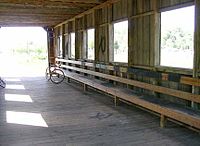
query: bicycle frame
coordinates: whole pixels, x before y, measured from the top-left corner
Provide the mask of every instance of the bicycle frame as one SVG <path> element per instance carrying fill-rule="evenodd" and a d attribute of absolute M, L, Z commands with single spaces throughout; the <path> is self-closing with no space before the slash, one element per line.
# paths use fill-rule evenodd
<path fill-rule="evenodd" d="M 4 80 L 0 77 L 0 87 L 5 88 L 6 86 L 6 84 Z"/>
<path fill-rule="evenodd" d="M 64 73 L 62 70 L 63 69 L 60 69 L 61 64 L 55 64 L 51 65 L 49 62 L 49 66 L 46 70 L 46 80 L 47 78 L 49 82 L 50 79 L 53 83 L 57 84 L 61 83 L 64 79 L 65 78 Z"/>

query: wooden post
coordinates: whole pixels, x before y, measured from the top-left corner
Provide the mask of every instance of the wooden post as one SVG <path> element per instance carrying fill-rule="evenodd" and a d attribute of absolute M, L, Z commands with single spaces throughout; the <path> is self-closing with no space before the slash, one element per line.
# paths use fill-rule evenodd
<path fill-rule="evenodd" d="M 152 40 L 153 38 L 152 49 L 153 49 L 151 53 L 151 57 L 152 59 L 150 61 L 150 66 L 160 65 L 160 45 L 159 41 L 160 35 L 160 13 L 158 11 L 158 0 L 153 0 L 152 2 L 154 9 L 153 7 L 154 11 L 154 16 L 152 20 L 153 21 L 152 24 L 151 29 L 153 29 L 153 32 L 151 33 L 151 37 L 153 37 Z"/>
<path fill-rule="evenodd" d="M 114 70 L 113 73 L 114 71 L 114 76 L 117 76 L 117 71 Z M 115 81 L 113 81 L 113 85 L 116 86 L 117 84 L 117 82 Z"/>
<path fill-rule="evenodd" d="M 151 58 L 150 61 L 150 66 L 155 66 L 160 65 L 160 44 L 159 40 L 160 36 L 160 13 L 158 11 L 159 7 L 158 9 L 158 0 L 154 0 L 152 1 L 153 7 L 154 15 L 151 21 L 153 21 L 150 29 L 154 29 L 153 30 L 151 34 L 152 40 L 153 42 L 151 48 L 152 49 L 150 57 Z M 154 85 L 159 85 L 159 80 L 157 79 L 150 79 L 150 82 Z M 153 91 L 152 94 L 157 97 L 159 97 L 159 94 Z"/>
<path fill-rule="evenodd" d="M 96 10 L 93 10 L 92 15 L 93 13 L 93 23 L 95 30 L 95 63 L 99 61 L 99 55 L 98 48 L 97 50 L 99 43 L 98 45 L 99 41 L 98 43 L 99 39 L 99 27 L 98 22 L 99 20 L 98 9 L 94 9 Z"/>
<path fill-rule="evenodd" d="M 122 79 L 123 77 L 123 73 L 121 71 L 120 76 Z"/>
<path fill-rule="evenodd" d="M 88 85 L 84 84 L 83 85 L 84 92 L 88 91 L 87 90 L 87 86 Z"/>
<path fill-rule="evenodd" d="M 65 58 L 66 54 L 65 43 L 65 35 L 64 37 L 65 29 L 65 25 L 63 24 L 61 28 L 62 29 L 61 31 L 62 33 L 61 34 L 62 38 L 61 36 L 62 42 L 61 46 L 62 44 L 62 58 Z"/>
<path fill-rule="evenodd" d="M 68 84 L 69 83 L 71 82 L 69 76 L 67 79 Z"/>
<path fill-rule="evenodd" d="M 47 40 L 48 46 L 47 44 L 48 48 L 48 63 L 53 64 L 55 63 L 55 55 L 54 40 L 54 33 L 55 33 L 53 28 L 48 28 L 46 29 L 47 33 Z"/>
<path fill-rule="evenodd" d="M 79 18 L 75 18 L 75 59 L 79 59 L 80 56 L 78 55 L 80 55 L 79 50 L 79 42 L 80 44 L 79 39 L 78 26 L 79 22 Z"/>
<path fill-rule="evenodd" d="M 198 78 L 198 72 L 200 69 L 199 67 L 200 63 L 200 56 L 199 58 L 200 52 L 200 27 L 199 29 L 200 25 L 200 0 L 195 0 L 195 27 L 194 42 L 194 59 L 193 72 L 193 76 L 194 78 Z M 192 93 L 196 94 L 200 94 L 199 87 L 192 86 Z M 193 102 L 191 102 L 191 107 L 196 109 L 198 108 L 198 104 L 197 104 Z"/>
<path fill-rule="evenodd" d="M 163 128 L 165 127 L 167 120 L 165 116 L 161 114 L 160 119 L 160 127 Z"/>
<path fill-rule="evenodd" d="M 114 96 L 114 101 L 115 107 L 119 105 L 119 98 L 120 97 Z"/>
<path fill-rule="evenodd" d="M 113 8 L 111 4 L 109 5 L 108 6 L 108 20 L 107 35 L 107 49 L 108 47 L 107 52 L 108 62 L 111 61 L 115 60 L 114 59 L 113 44 L 114 44 L 113 40 L 114 36 L 113 30 L 114 32 L 112 23 L 113 19 Z"/>

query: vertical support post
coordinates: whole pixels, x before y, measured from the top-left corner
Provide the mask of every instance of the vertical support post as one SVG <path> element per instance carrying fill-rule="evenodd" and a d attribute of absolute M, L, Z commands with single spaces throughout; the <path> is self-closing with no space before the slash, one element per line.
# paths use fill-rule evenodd
<path fill-rule="evenodd" d="M 114 96 L 114 101 L 115 107 L 119 105 L 119 98 L 120 97 Z"/>
<path fill-rule="evenodd" d="M 160 36 L 160 18 L 159 7 L 158 5 L 159 1 L 157 0 L 152 0 L 153 10 L 154 11 L 153 18 L 151 18 L 151 20 L 152 24 L 150 26 L 152 30 L 151 35 L 152 39 L 152 43 L 151 48 L 152 50 L 150 54 L 150 66 L 155 66 L 160 65 L 160 44 L 159 40 Z M 157 79 L 149 79 L 150 81 L 153 85 L 157 85 L 159 84 L 159 80 Z M 159 94 L 153 91 L 152 93 L 154 96 L 159 97 Z"/>
<path fill-rule="evenodd" d="M 194 78 L 198 78 L 199 74 L 198 76 L 198 72 L 200 69 L 199 67 L 200 63 L 200 56 L 199 58 L 200 52 L 200 27 L 199 29 L 200 25 L 200 0 L 195 0 L 195 26 L 194 43 L 194 59 L 193 72 L 193 76 Z M 200 91 L 199 87 L 192 86 L 192 93 L 194 94 L 198 94 L 200 93 L 199 89 Z M 198 109 L 198 104 L 193 102 L 191 102 L 191 107 L 196 109 L 197 107 Z"/>
<path fill-rule="evenodd" d="M 82 41 L 83 39 L 82 50 L 82 56 L 81 54 L 82 59 L 88 58 L 87 57 L 87 30 L 86 32 L 87 28 L 87 23 L 88 19 L 87 21 L 87 15 L 84 15 L 83 18 L 83 27 L 84 31 L 81 33 L 83 33 L 83 37 Z"/>
<path fill-rule="evenodd" d="M 114 44 L 113 40 L 114 42 L 113 37 L 114 39 L 113 26 L 112 22 L 113 20 L 113 5 L 111 4 L 110 3 L 107 7 L 107 20 L 108 24 L 107 27 L 106 46 L 107 61 L 109 64 L 109 62 L 114 60 L 114 56 L 113 45 Z M 110 73 L 108 74 L 114 75 L 115 73 L 115 71 L 113 70 L 108 72 Z M 115 85 L 115 82 L 111 80 L 109 81 Z"/>
<path fill-rule="evenodd" d="M 151 25 L 151 29 L 153 29 L 152 35 L 154 35 L 150 37 L 153 37 L 153 43 L 152 45 L 154 46 L 152 46 L 154 50 L 152 50 L 154 51 L 150 54 L 153 55 L 151 60 L 150 59 L 150 64 L 151 66 L 160 65 L 160 44 L 159 40 L 160 36 L 160 13 L 158 11 L 158 0 L 152 0 L 153 8 L 154 10 L 153 25 Z"/>
<path fill-rule="evenodd" d="M 62 38 L 62 58 L 65 58 L 66 54 L 65 43 L 65 35 L 64 37 L 65 31 L 65 24 L 63 24 L 61 28 L 62 30 L 62 35 L 61 33 L 62 37 L 61 40 Z"/>
<path fill-rule="evenodd" d="M 69 77 L 67 77 L 67 82 L 70 83 L 71 82 Z"/>
<path fill-rule="evenodd" d="M 131 85 L 127 84 L 126 83 L 126 88 L 130 89 L 131 87 Z M 127 71 L 127 79 L 128 79 L 132 78 L 129 76 L 131 76 Z"/>
<path fill-rule="evenodd" d="M 123 74 L 124 73 L 120 72 L 120 77 L 123 78 Z"/>
<path fill-rule="evenodd" d="M 95 48 L 98 48 L 99 42 L 99 24 L 98 26 L 99 20 L 99 16 L 98 9 L 94 9 L 92 13 L 93 15 L 93 23 L 95 30 Z M 95 63 L 99 61 L 99 53 L 98 49 L 95 49 Z"/>
<path fill-rule="evenodd" d="M 80 22 L 79 19 L 80 18 L 75 18 L 75 59 L 79 59 L 80 57 L 79 42 L 80 44 L 79 40 L 80 42 L 79 37 L 78 26 Z"/>
<path fill-rule="evenodd" d="M 108 19 L 107 36 L 107 51 L 106 51 L 108 55 L 107 54 L 108 59 L 107 57 L 107 62 L 115 60 L 114 59 L 114 53 L 113 49 L 114 50 L 113 46 L 114 42 L 113 37 L 114 39 L 114 33 L 112 21 L 113 21 L 113 8 L 112 4 L 109 4 L 108 7 L 108 11 L 107 15 Z"/>
<path fill-rule="evenodd" d="M 65 45 L 65 59 L 68 59 L 69 57 L 69 44 L 70 46 L 69 42 L 70 44 L 69 39 L 70 35 L 69 34 L 69 30 L 68 29 L 69 25 L 67 22 L 65 25 L 65 32 L 64 36 L 65 42 L 64 47 Z"/>
<path fill-rule="evenodd" d="M 98 48 L 97 50 L 99 43 L 98 45 L 99 41 L 99 23 L 98 25 L 99 21 L 99 16 L 98 9 L 94 9 L 92 13 L 93 17 L 93 24 L 95 31 L 95 46 L 96 50 L 95 48 L 95 54 L 94 67 L 94 71 L 99 72 L 99 70 L 100 69 L 96 68 L 96 63 L 98 63 L 100 58 L 99 57 L 99 53 Z M 98 79 L 100 77 L 94 76 L 94 78 Z"/>
<path fill-rule="evenodd" d="M 160 127 L 163 128 L 165 127 L 167 121 L 166 117 L 162 114 L 161 113 L 160 120 Z"/>
<path fill-rule="evenodd" d="M 117 76 L 117 71 L 114 70 L 113 73 L 114 71 L 114 76 Z M 114 86 L 118 84 L 117 83 L 116 81 L 113 81 L 113 84 Z"/>
<path fill-rule="evenodd" d="M 50 27 L 45 27 L 44 29 L 46 30 L 47 34 L 47 46 L 48 60 L 49 65 L 52 64 L 56 63 L 55 62 L 55 55 L 54 40 L 54 29 Z"/>
<path fill-rule="evenodd" d="M 84 84 L 83 85 L 84 92 L 88 91 L 87 90 L 87 86 L 88 85 Z"/>

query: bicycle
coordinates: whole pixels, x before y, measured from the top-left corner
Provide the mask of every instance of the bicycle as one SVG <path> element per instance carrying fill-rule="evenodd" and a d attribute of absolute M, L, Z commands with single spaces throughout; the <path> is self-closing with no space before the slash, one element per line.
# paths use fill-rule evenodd
<path fill-rule="evenodd" d="M 6 84 L 4 80 L 0 77 L 0 87 L 5 88 L 6 86 Z"/>
<path fill-rule="evenodd" d="M 62 65 L 50 65 L 49 63 L 49 67 L 46 68 L 45 76 L 48 81 L 51 80 L 53 83 L 58 84 L 64 81 L 65 77 L 64 73 L 60 67 Z"/>

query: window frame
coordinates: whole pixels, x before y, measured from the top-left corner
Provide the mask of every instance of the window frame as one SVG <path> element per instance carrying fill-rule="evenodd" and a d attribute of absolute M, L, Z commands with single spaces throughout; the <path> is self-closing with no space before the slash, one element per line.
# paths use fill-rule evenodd
<path fill-rule="evenodd" d="M 129 59 L 129 28 L 130 30 L 129 25 L 129 19 L 127 18 L 123 18 L 125 19 L 121 19 L 114 21 L 113 20 L 111 24 L 109 24 L 109 43 L 110 41 L 109 46 L 109 62 L 114 65 L 118 65 L 127 66 Z M 128 25 L 128 31 L 127 29 L 128 33 L 127 40 L 128 40 L 127 45 L 128 49 L 127 47 L 127 60 L 128 58 L 127 62 L 124 62 L 114 61 L 114 24 L 122 22 L 124 22 L 127 21 Z"/>
<path fill-rule="evenodd" d="M 85 45 L 86 43 L 85 52 L 85 59 L 89 61 L 95 61 L 95 28 L 93 27 L 91 28 L 87 28 L 86 30 L 86 34 L 84 36 L 87 38 L 83 39 L 86 41 Z M 94 59 L 92 59 L 88 58 L 88 31 L 90 30 L 94 30 L 94 37 L 93 35 L 94 39 Z"/>
<path fill-rule="evenodd" d="M 63 39 L 62 41 L 62 35 L 59 35 L 57 39 L 57 41 L 58 45 L 57 43 L 58 49 L 58 56 L 56 57 L 61 58 L 63 57 L 63 50 L 62 43 Z"/>
<path fill-rule="evenodd" d="M 174 6 L 163 8 L 159 9 L 158 14 L 159 12 L 158 18 L 159 16 L 159 34 L 156 39 L 160 40 L 159 41 L 158 49 L 154 50 L 159 52 L 158 59 L 157 57 L 154 59 L 158 61 L 155 65 L 156 70 L 164 72 L 174 73 L 175 72 L 180 73 L 178 74 L 192 75 L 192 72 L 194 68 L 194 64 L 193 64 L 192 68 L 182 67 L 169 66 L 161 65 L 161 13 L 164 12 L 176 10 L 183 8 L 190 7 L 190 6 L 194 6 L 194 10 L 195 9 L 195 5 L 194 2 L 191 2 L 187 3 Z M 193 34 L 193 41 L 195 38 L 195 31 Z M 194 12 L 194 26 L 195 24 L 195 11 Z M 194 63 L 194 53 L 193 55 L 193 61 L 192 59 L 193 63 Z M 193 48 L 193 52 L 195 49 L 196 48 Z M 195 47 L 195 45 L 192 46 Z"/>
<path fill-rule="evenodd" d="M 76 44 L 75 42 L 74 44 L 74 48 L 75 52 L 74 57 L 72 57 L 72 34 L 74 34 L 74 40 L 76 43 L 75 39 L 76 39 L 76 35 L 75 32 L 70 32 L 69 35 L 68 39 L 69 37 L 69 44 L 68 42 L 69 47 L 67 48 L 69 48 L 68 53 L 68 58 L 75 60 L 75 55 L 76 57 L 75 53 L 76 54 Z"/>

